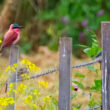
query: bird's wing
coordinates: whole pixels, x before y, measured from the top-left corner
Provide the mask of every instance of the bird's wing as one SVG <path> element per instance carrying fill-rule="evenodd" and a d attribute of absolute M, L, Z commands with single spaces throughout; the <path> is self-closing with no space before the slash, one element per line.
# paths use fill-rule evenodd
<path fill-rule="evenodd" d="M 14 31 L 11 31 L 7 33 L 3 40 L 3 45 L 1 46 L 6 47 L 7 47 L 11 45 L 17 38 L 18 34 Z"/>
<path fill-rule="evenodd" d="M 95 57 L 96 58 L 100 57 L 101 55 L 102 57 L 102 51 L 98 53 Z"/>

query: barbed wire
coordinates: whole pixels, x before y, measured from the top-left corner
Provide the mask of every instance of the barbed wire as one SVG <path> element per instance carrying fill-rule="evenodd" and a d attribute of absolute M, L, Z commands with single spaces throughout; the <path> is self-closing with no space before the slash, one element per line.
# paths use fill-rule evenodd
<path fill-rule="evenodd" d="M 94 110 L 100 108 L 102 108 L 102 105 L 96 105 L 96 106 L 85 109 L 83 110 Z"/>
<path fill-rule="evenodd" d="M 102 60 L 101 56 L 100 58 L 98 58 L 94 61 L 92 61 L 88 63 L 84 63 L 77 65 L 72 66 L 72 68 L 78 68 L 91 65 L 102 61 Z"/>
<path fill-rule="evenodd" d="M 53 68 L 55 69 L 51 69 L 45 72 L 42 72 L 38 74 L 36 74 L 32 76 L 28 79 L 17 79 L 17 83 L 18 82 L 26 80 L 34 79 L 39 77 L 42 76 L 52 73 L 59 71 L 59 68 Z M 99 62 L 100 64 L 102 60 L 102 58 L 98 58 L 94 61 L 89 62 L 87 63 L 83 63 L 78 65 L 74 65 L 73 64 L 72 69 L 74 68 L 78 68 L 88 66 Z M 84 109 L 85 110 L 92 110 L 97 109 L 102 107 L 102 105 L 96 105 L 96 106 Z M 6 84 L 6 82 L 5 82 L 0 85 L 2 85 Z"/>
<path fill-rule="evenodd" d="M 42 76 L 52 73 L 59 71 L 59 68 L 53 68 L 55 69 L 51 69 L 45 72 L 42 72 L 34 75 L 27 79 L 24 80 L 27 80 L 34 79 L 39 77 Z M 92 61 L 88 63 L 85 63 L 77 65 L 72 66 L 72 68 L 78 68 L 91 65 L 102 61 L 102 58 L 98 58 L 94 61 Z M 17 82 L 23 81 L 22 77 L 21 79 L 17 79 Z"/>

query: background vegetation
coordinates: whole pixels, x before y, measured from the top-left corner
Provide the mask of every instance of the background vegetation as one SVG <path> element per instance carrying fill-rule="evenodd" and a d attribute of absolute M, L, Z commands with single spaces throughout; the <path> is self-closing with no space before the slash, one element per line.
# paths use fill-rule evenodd
<path fill-rule="evenodd" d="M 83 52 L 87 54 L 87 56 L 92 58 L 102 50 L 99 46 L 98 39 L 100 42 L 100 29 L 101 21 L 110 21 L 110 0 L 0 0 L 0 40 L 8 29 L 11 23 L 17 23 L 24 26 L 24 29 L 21 30 L 21 39 L 19 43 L 20 49 L 21 50 L 20 54 L 20 60 L 18 65 L 19 69 L 23 67 L 22 62 L 25 57 L 26 61 L 25 64 L 29 66 L 31 64 L 31 68 L 36 67 L 35 64 L 40 68 L 40 71 L 30 71 L 28 75 L 24 74 L 22 76 L 24 79 L 42 71 L 58 66 L 59 56 L 58 49 L 58 45 L 59 37 L 65 36 L 72 37 L 73 41 L 73 54 L 77 56 L 77 57 L 81 57 Z M 58 110 L 58 88 L 59 80 L 58 75 L 59 74 L 55 73 L 35 79 L 21 82 L 22 83 L 17 83 L 17 90 L 13 90 L 13 84 L 10 85 L 10 90 L 9 94 L 14 92 L 17 94 L 17 98 L 16 105 L 17 110 L 26 110 L 30 109 L 35 110 Z M 92 107 L 96 105 L 101 105 L 101 77 L 100 64 L 93 65 L 78 69 L 73 69 L 72 74 L 72 110 L 82 110 L 88 107 Z M 10 72 L 11 68 L 8 64 L 8 59 L 4 54 L 0 58 L 0 101 L 3 102 L 0 106 L 0 110 L 5 109 L 10 103 L 14 103 L 13 99 L 8 99 L 5 90 L 5 86 L 4 84 L 7 80 L 9 75 L 8 70 L 6 73 L 7 67 Z M 86 57 L 83 59 L 78 59 L 73 56 L 72 65 L 79 64 L 83 62 L 90 61 L 91 59 Z M 21 54 L 22 53 L 31 53 L 33 54 Z M 77 90 L 74 90 L 76 86 Z"/>
<path fill-rule="evenodd" d="M 23 52 L 28 52 L 37 50 L 38 46 L 40 45 L 44 45 L 48 46 L 51 50 L 57 50 L 58 48 L 58 41 L 59 37 L 66 36 L 72 37 L 73 39 L 73 50 L 77 49 L 78 51 L 75 52 L 76 55 L 79 56 L 80 48 L 77 44 L 84 44 L 91 45 L 91 37 L 89 33 L 86 31 L 90 30 L 93 31 L 100 37 L 99 33 L 101 21 L 106 21 L 110 19 L 110 13 L 109 15 L 110 9 L 110 1 L 106 0 L 55 0 L 7 0 L 0 0 L 0 32 L 2 37 L 4 33 L 8 28 L 11 23 L 18 23 L 24 26 L 24 28 L 21 33 L 22 38 L 21 39 L 20 44 L 22 53 Z"/>

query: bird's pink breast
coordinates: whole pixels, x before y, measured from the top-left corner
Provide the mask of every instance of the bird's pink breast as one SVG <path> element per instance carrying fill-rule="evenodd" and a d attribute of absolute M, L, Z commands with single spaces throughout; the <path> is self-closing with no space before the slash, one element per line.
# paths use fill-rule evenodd
<path fill-rule="evenodd" d="M 20 40 L 20 29 L 16 28 L 17 29 L 13 29 L 18 35 L 17 34 L 17 39 L 12 43 L 15 44 Z"/>
<path fill-rule="evenodd" d="M 21 30 L 17 28 L 12 30 L 16 31 L 15 32 L 19 33 L 20 31 Z"/>

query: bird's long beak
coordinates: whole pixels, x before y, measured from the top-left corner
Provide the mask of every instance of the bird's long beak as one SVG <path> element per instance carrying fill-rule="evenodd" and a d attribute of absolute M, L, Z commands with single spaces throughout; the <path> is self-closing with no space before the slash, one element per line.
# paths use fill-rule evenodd
<path fill-rule="evenodd" d="M 19 26 L 19 28 L 25 28 L 23 26 Z"/>

